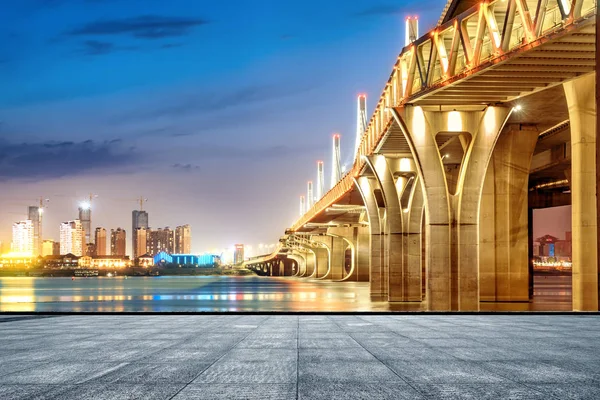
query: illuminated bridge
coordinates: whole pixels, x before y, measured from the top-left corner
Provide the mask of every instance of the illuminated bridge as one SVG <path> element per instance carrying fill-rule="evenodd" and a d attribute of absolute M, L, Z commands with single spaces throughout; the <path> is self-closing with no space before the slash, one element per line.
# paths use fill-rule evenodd
<path fill-rule="evenodd" d="M 401 51 L 370 120 L 361 125 L 354 164 L 326 194 L 318 186 L 314 205 L 311 185 L 300 217 L 285 233 L 277 252 L 247 262 L 247 266 L 270 275 L 276 267 L 277 274 L 316 279 L 370 281 L 371 297 L 392 302 L 421 302 L 427 310 L 478 310 L 482 301 L 503 302 L 529 302 L 532 276 L 532 209 L 572 204 L 572 302 L 574 310 L 598 310 L 598 258 L 597 147 L 597 15 L 596 0 L 449 0 L 436 28 L 417 38 L 414 21 L 407 20 L 407 44 Z"/>

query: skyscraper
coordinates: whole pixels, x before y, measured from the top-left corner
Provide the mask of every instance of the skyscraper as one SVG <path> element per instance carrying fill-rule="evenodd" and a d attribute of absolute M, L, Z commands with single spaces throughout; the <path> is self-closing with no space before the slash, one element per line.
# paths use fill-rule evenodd
<path fill-rule="evenodd" d="M 34 226 L 31 220 L 24 220 L 26 221 L 14 222 L 12 230 L 12 244 L 11 248 L 12 252 L 19 253 L 26 255 L 34 255 Z"/>
<path fill-rule="evenodd" d="M 41 208 L 38 206 L 28 206 L 28 219 L 32 221 L 33 227 L 33 255 L 41 255 L 42 251 L 41 246 L 42 246 L 41 229 Z"/>
<path fill-rule="evenodd" d="M 191 254 L 191 228 L 189 224 L 181 226 L 177 226 L 175 230 L 175 254 Z"/>
<path fill-rule="evenodd" d="M 91 239 L 91 204 L 84 201 L 79 207 L 79 219 L 81 222 L 82 228 L 85 234 L 85 244 L 90 243 Z"/>
<path fill-rule="evenodd" d="M 148 229 L 141 227 L 143 228 L 138 228 L 134 231 L 133 235 L 135 236 L 133 242 L 135 244 L 136 248 L 133 249 L 133 254 L 135 254 L 135 258 L 138 258 L 146 254 L 148 251 L 147 247 Z"/>
<path fill-rule="evenodd" d="M 147 238 L 147 251 L 152 257 L 162 251 L 164 251 L 171 254 L 174 253 L 174 237 L 173 232 L 168 226 L 162 229 L 160 228 L 156 230 L 149 230 Z"/>
<path fill-rule="evenodd" d="M 142 247 L 137 245 L 137 237 L 136 230 L 139 228 L 149 229 L 149 217 L 147 211 L 138 210 L 134 210 L 132 213 L 132 251 L 134 259 L 146 253 L 146 251 L 139 253 L 138 250 Z"/>
<path fill-rule="evenodd" d="M 111 229 L 111 256 L 120 256 L 124 257 L 126 254 L 126 231 L 121 228 L 115 229 L 117 230 Z"/>
<path fill-rule="evenodd" d="M 96 255 L 99 256 L 104 256 L 108 255 L 107 250 L 107 245 L 106 247 L 107 242 L 106 229 L 101 227 L 97 227 L 95 230 L 94 240 L 96 247 Z"/>
<path fill-rule="evenodd" d="M 234 264 L 242 264 L 244 261 L 244 245 L 242 244 L 235 244 L 234 257 Z"/>
<path fill-rule="evenodd" d="M 70 253 L 76 256 L 83 256 L 84 242 L 85 237 L 81 222 L 80 220 L 75 220 L 73 221 L 63 222 L 60 226 L 60 254 L 65 255 Z"/>

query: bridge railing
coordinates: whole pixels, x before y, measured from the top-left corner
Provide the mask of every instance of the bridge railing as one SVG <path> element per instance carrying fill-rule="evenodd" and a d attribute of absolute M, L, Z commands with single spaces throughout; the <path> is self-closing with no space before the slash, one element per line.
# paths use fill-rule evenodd
<path fill-rule="evenodd" d="M 392 122 L 390 107 L 399 106 L 411 102 L 425 94 L 464 78 L 505 59 L 512 54 L 520 55 L 521 50 L 527 50 L 540 44 L 538 40 L 552 32 L 565 28 L 583 18 L 587 18 L 596 13 L 596 0 L 491 0 L 482 2 L 432 30 L 402 49 L 363 136 L 352 169 L 291 227 L 293 231 L 300 229 L 315 216 L 323 211 L 351 189 L 355 178 L 364 166 L 364 156 L 372 154 L 377 145 L 389 128 Z"/>

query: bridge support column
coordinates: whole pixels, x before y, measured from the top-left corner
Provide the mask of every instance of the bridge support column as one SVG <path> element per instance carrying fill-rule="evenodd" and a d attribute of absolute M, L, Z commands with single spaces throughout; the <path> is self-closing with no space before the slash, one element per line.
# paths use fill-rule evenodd
<path fill-rule="evenodd" d="M 351 280 L 355 280 L 361 282 L 369 282 L 369 271 L 370 249 L 369 227 L 358 227 L 356 230 L 356 242 L 355 273 L 356 279 L 351 278 Z"/>
<path fill-rule="evenodd" d="M 405 297 L 405 301 L 422 301 L 423 291 L 422 280 L 423 276 L 422 249 L 422 239 L 423 199 L 423 194 L 421 184 L 417 178 L 413 183 L 412 187 L 412 191 L 407 209 L 408 213 L 404 221 L 405 227 L 405 246 L 404 251 L 405 277 L 404 281 L 405 285 L 404 291 Z"/>
<path fill-rule="evenodd" d="M 571 179 L 572 221 L 572 285 L 573 311 L 598 311 L 599 288 L 598 283 L 599 276 L 598 257 L 596 195 L 598 184 L 596 177 L 596 120 L 597 116 L 595 92 L 590 88 L 595 88 L 595 74 L 589 74 L 564 84 L 564 88 L 568 105 L 571 131 L 571 158 L 572 162 Z"/>
<path fill-rule="evenodd" d="M 324 246 L 320 247 L 314 247 L 313 250 L 315 252 L 316 260 L 316 269 L 315 274 L 311 277 L 320 279 L 327 278 L 331 267 L 331 237 L 325 236 L 314 236 L 310 238 L 314 241 L 320 243 Z"/>
<path fill-rule="evenodd" d="M 531 161 L 539 133 L 536 127 L 510 126 L 499 138 L 488 166 L 481 199 L 479 232 L 480 236 L 480 296 L 482 301 L 529 301 L 528 197 L 528 180 Z"/>
<path fill-rule="evenodd" d="M 405 196 L 405 190 L 411 191 L 412 187 L 408 185 L 415 177 L 414 165 L 409 158 L 392 158 L 376 155 L 369 158 L 368 162 L 375 175 L 382 192 L 385 205 L 385 250 L 387 269 L 389 274 L 388 281 L 388 301 L 410 301 L 411 297 L 408 292 L 420 290 L 420 282 L 416 282 L 409 277 L 408 264 L 408 247 L 409 235 L 407 219 L 402 209 L 409 211 L 410 192 Z M 408 288 L 412 284 L 416 284 L 418 288 Z M 405 199 L 405 205 L 402 204 L 402 199 Z M 419 226 L 417 232 L 421 231 Z"/>
<path fill-rule="evenodd" d="M 369 222 L 369 246 L 370 250 L 369 269 L 370 293 L 373 300 L 387 298 L 387 279 L 383 269 L 382 234 L 382 222 L 378 203 L 374 191 L 377 185 L 375 179 L 363 176 L 356 179 L 356 185 L 360 192 L 367 211 Z"/>
<path fill-rule="evenodd" d="M 509 108 L 488 106 L 484 111 L 425 111 L 419 106 L 392 109 L 393 114 L 408 142 L 415 161 L 424 194 L 426 215 L 425 232 L 426 236 L 427 306 L 429 310 L 479 310 L 479 207 L 485 175 L 494 145 L 510 113 Z M 442 143 L 457 139 L 465 155 L 453 155 L 459 168 L 455 186 L 451 174 L 446 172 L 446 163 L 440 153 L 437 137 L 441 133 L 445 134 Z"/>

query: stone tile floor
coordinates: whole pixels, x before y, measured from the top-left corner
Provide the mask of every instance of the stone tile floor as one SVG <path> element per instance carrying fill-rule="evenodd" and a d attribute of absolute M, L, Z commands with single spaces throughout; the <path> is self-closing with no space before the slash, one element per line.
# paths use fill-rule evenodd
<path fill-rule="evenodd" d="M 600 399 L 600 316 L 566 315 L 365 315 L 220 315 L 59 316 L 47 318 L 0 318 L 0 399 L 373 399 Z"/>

